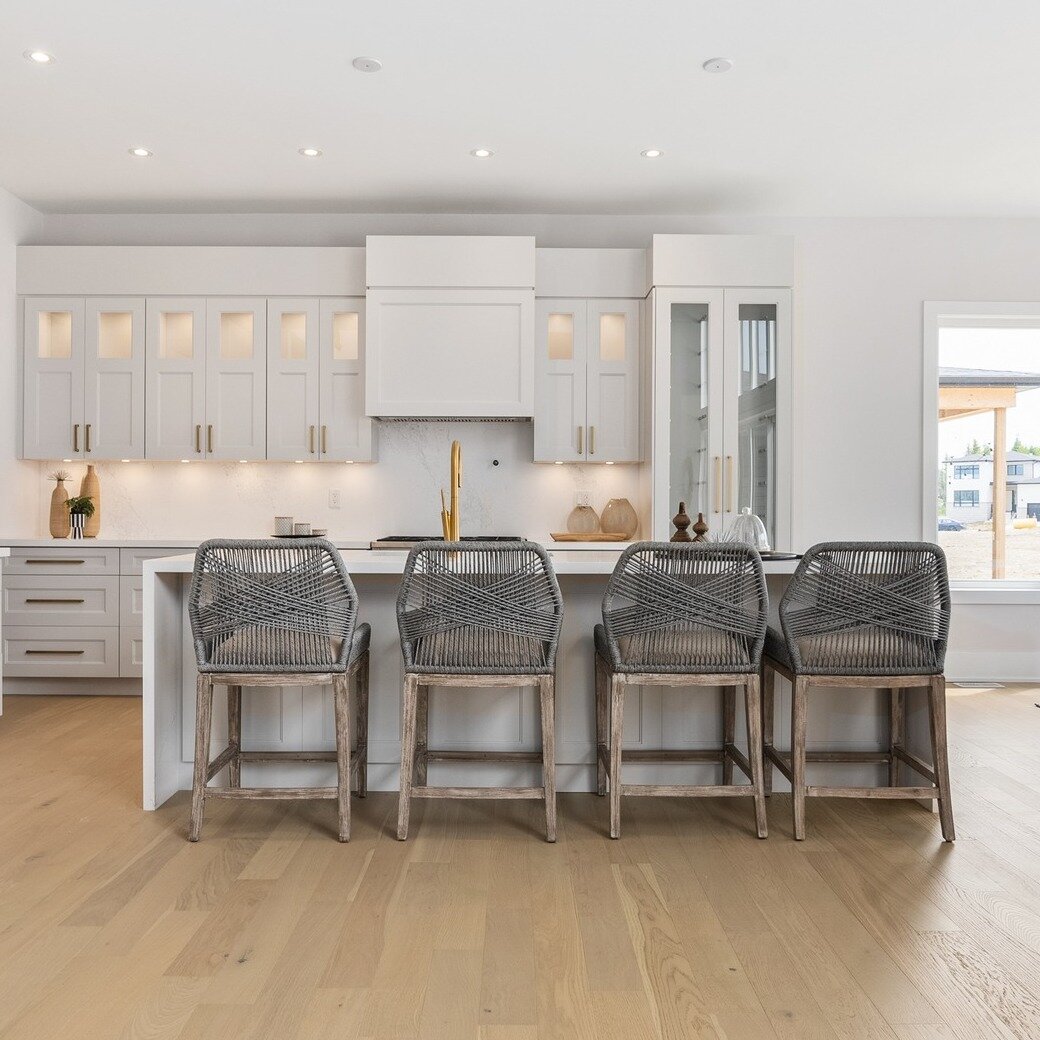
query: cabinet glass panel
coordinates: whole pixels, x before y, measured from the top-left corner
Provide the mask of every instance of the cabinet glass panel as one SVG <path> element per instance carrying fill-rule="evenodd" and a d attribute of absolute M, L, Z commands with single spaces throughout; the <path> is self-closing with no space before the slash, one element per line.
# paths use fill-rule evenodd
<path fill-rule="evenodd" d="M 626 358 L 626 316 L 622 313 L 605 313 L 600 315 L 600 360 L 606 362 L 624 362 Z"/>
<path fill-rule="evenodd" d="M 194 317 L 191 312 L 162 312 L 159 321 L 159 357 L 163 359 L 182 360 L 191 360 L 193 356 L 193 333 Z"/>
<path fill-rule="evenodd" d="M 49 359 L 69 359 L 72 354 L 72 313 L 67 311 L 45 311 L 38 314 L 38 357 Z"/>
<path fill-rule="evenodd" d="M 574 359 L 574 316 L 570 313 L 549 313 L 548 318 L 548 355 L 550 360 L 569 361 Z"/>
<path fill-rule="evenodd" d="M 333 360 L 350 361 L 359 359 L 359 315 L 357 311 L 335 312 L 332 319 L 333 351 Z"/>
<path fill-rule="evenodd" d="M 301 312 L 280 314 L 280 338 L 281 356 L 283 360 L 305 360 L 307 355 L 307 343 L 306 314 Z"/>
<path fill-rule="evenodd" d="M 675 508 L 681 500 L 686 503 L 689 514 L 695 519 L 698 512 L 706 514 L 713 512 L 709 498 L 712 476 L 710 472 L 711 456 L 709 413 L 709 379 L 708 304 L 676 303 L 671 306 L 670 459 L 670 506 Z"/>
<path fill-rule="evenodd" d="M 251 360 L 253 356 L 253 314 L 249 312 L 225 312 L 220 314 L 220 357 L 225 360 Z"/>
<path fill-rule="evenodd" d="M 777 405 L 776 380 L 777 304 L 741 304 L 738 309 L 739 335 L 738 457 L 737 512 L 747 507 L 762 520 L 772 545 L 776 545 L 776 427 Z"/>
<path fill-rule="evenodd" d="M 100 312 L 98 316 L 98 356 L 102 359 L 131 359 L 133 355 L 133 315 L 129 312 Z"/>

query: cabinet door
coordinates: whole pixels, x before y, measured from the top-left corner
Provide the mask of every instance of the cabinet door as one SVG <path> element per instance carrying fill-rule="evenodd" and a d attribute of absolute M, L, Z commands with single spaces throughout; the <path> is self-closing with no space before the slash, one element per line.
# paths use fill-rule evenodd
<path fill-rule="evenodd" d="M 296 299 L 271 299 L 267 301 L 267 458 L 288 461 L 314 459 L 318 458 L 319 394 L 319 308 L 316 299 L 300 298 Z"/>
<path fill-rule="evenodd" d="M 149 298 L 146 303 L 146 457 L 150 459 L 202 459 L 204 450 L 204 429 L 206 417 L 206 302 L 199 298 Z"/>
<path fill-rule="evenodd" d="M 266 458 L 266 300 L 251 298 L 212 298 L 207 301 L 206 401 L 206 453 L 208 458 L 228 460 L 258 460 Z"/>
<path fill-rule="evenodd" d="M 790 289 L 731 289 L 725 289 L 725 343 L 724 524 L 728 526 L 745 507 L 762 520 L 773 548 L 790 549 L 790 361 Z"/>
<path fill-rule="evenodd" d="M 716 289 L 666 288 L 653 290 L 654 335 L 652 364 L 653 382 L 653 538 L 668 540 L 672 531 L 671 520 L 681 500 L 694 520 L 702 512 L 713 538 L 722 532 L 724 510 L 723 385 L 723 291 Z"/>
<path fill-rule="evenodd" d="M 85 301 L 84 420 L 84 456 L 93 459 L 143 459 L 145 451 L 145 302 L 135 298 L 89 298 Z"/>
<path fill-rule="evenodd" d="M 534 462 L 575 462 L 585 460 L 588 451 L 586 413 L 587 300 L 583 299 L 541 299 L 536 302 L 536 338 L 534 444 Z"/>
<path fill-rule="evenodd" d="M 591 300 L 588 305 L 587 394 L 587 454 L 589 462 L 641 462 L 640 411 L 640 356 L 639 301 L 616 299 L 612 300 Z"/>
<path fill-rule="evenodd" d="M 373 458 L 372 420 L 365 415 L 364 394 L 364 298 L 325 298 L 320 301 L 320 425 L 319 450 L 322 461 L 367 461 Z"/>
<path fill-rule="evenodd" d="M 83 457 L 84 448 L 83 381 L 84 363 L 84 301 L 80 298 L 30 298 L 24 302 L 24 366 L 23 457 L 29 459 L 70 459 Z"/>

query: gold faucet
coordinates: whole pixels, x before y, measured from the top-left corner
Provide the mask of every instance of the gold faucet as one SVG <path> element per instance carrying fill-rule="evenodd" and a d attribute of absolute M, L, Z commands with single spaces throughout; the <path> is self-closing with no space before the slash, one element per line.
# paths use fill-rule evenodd
<path fill-rule="evenodd" d="M 450 507 L 446 505 L 444 491 L 440 491 L 442 508 L 441 513 L 443 535 L 446 541 L 453 542 L 458 541 L 460 537 L 459 492 L 462 481 L 462 469 L 461 446 L 459 440 L 454 440 L 451 447 L 450 496 Z"/>

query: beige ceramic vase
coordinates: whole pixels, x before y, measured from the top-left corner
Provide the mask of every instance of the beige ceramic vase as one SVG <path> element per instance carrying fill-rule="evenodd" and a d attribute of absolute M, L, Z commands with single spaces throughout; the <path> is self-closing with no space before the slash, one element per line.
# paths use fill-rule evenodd
<path fill-rule="evenodd" d="M 59 539 L 68 538 L 70 531 L 70 519 L 67 504 L 69 496 L 64 484 L 64 478 L 56 479 L 56 484 L 51 496 L 49 520 L 49 531 L 52 538 Z"/>
<path fill-rule="evenodd" d="M 100 531 L 101 515 L 101 494 L 99 480 L 93 464 L 88 464 L 87 471 L 81 483 L 80 496 L 90 496 L 95 508 L 93 515 L 85 520 L 84 537 L 89 538 L 97 537 Z"/>
<path fill-rule="evenodd" d="M 638 527 L 638 517 L 632 505 L 627 498 L 610 499 L 601 516 L 601 529 L 606 533 L 621 535 L 626 539 L 631 539 Z"/>
<path fill-rule="evenodd" d="M 567 529 L 570 534 L 591 534 L 600 532 L 600 518 L 594 509 L 589 506 L 575 506 L 567 520 Z"/>

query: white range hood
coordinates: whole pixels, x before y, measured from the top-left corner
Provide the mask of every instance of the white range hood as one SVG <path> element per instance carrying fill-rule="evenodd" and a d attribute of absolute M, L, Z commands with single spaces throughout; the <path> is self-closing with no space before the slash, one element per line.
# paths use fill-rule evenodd
<path fill-rule="evenodd" d="M 367 415 L 387 419 L 525 419 L 533 416 L 535 242 L 533 237 L 472 236 L 369 236 L 366 241 L 366 302 L 365 399 Z"/>

